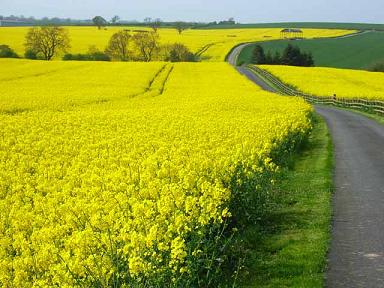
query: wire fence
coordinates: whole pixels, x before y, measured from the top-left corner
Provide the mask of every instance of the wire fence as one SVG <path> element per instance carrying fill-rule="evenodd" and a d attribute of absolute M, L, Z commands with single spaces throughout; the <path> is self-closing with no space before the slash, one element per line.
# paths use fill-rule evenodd
<path fill-rule="evenodd" d="M 284 83 L 270 73 L 256 66 L 247 65 L 247 68 L 258 75 L 260 77 L 278 93 L 282 95 L 295 96 L 303 97 L 307 102 L 314 104 L 318 104 L 331 105 L 341 107 L 356 109 L 379 114 L 384 115 L 384 101 L 376 100 L 371 100 L 359 98 L 350 98 L 331 96 L 318 96 L 305 93 L 298 91 Z"/>

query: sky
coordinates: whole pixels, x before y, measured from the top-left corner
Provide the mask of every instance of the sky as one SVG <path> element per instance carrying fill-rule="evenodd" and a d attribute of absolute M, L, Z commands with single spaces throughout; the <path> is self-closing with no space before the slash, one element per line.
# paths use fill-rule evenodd
<path fill-rule="evenodd" d="M 226 19 L 234 17 L 236 21 L 243 23 L 288 22 L 348 22 L 371 23 L 384 23 L 384 0 L 292 0 L 288 1 L 280 0 L 191 0 L 143 0 L 139 1 L 133 0 L 0 0 L 0 15 L 8 16 L 12 14 L 17 15 L 32 16 L 39 18 L 46 16 L 53 17 L 80 19 L 89 19 L 96 15 L 100 15 L 107 19 L 116 15 L 125 20 L 138 20 L 142 21 L 145 17 L 160 18 L 165 21 L 171 21 L 175 20 L 208 22 Z"/>

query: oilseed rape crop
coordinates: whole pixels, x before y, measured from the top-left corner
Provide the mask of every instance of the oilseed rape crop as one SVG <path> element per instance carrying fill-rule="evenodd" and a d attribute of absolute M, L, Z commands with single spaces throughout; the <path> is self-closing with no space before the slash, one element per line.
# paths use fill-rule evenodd
<path fill-rule="evenodd" d="M 72 63 L 55 61 L 51 62 L 41 61 L 22 61 L 10 59 L 0 59 L 0 82 L 3 93 L 0 99 L 0 113 L 7 113 L 11 114 L 29 110 L 44 109 L 51 109 L 62 110 L 74 106 L 105 102 L 119 98 L 133 97 L 137 94 L 141 94 L 153 82 L 156 75 L 164 68 L 165 64 L 157 62 L 145 63 L 135 62 L 130 64 L 129 68 L 123 63 L 110 63 L 80 62 Z"/>
<path fill-rule="evenodd" d="M 311 127 L 309 116 L 312 108 L 301 99 L 281 97 L 260 90 L 225 63 L 99 63 L 59 62 L 54 63 L 2 60 L 0 85 L 5 92 L 0 99 L 0 287 L 207 287 L 216 285 L 211 278 L 228 259 L 227 248 L 235 224 L 253 220 L 256 199 L 271 186 L 279 167 L 277 156 L 284 157 L 306 136 Z"/>
<path fill-rule="evenodd" d="M 284 82 L 294 87 L 303 92 L 318 96 L 323 96 L 328 97 L 336 94 L 337 97 L 366 99 L 373 100 L 384 100 L 384 74 L 380 72 L 372 72 L 356 70 L 316 67 L 300 67 L 284 66 L 260 65 L 259 67 L 266 70 L 274 75 Z"/>
<path fill-rule="evenodd" d="M 239 29 L 209 29 L 205 30 L 193 29 L 189 29 L 180 34 L 174 29 L 166 28 L 158 29 L 161 44 L 183 43 L 195 53 L 199 55 L 203 61 L 224 61 L 225 57 L 232 47 L 245 42 L 265 41 L 279 39 L 281 29 L 277 28 Z M 133 33 L 138 30 L 150 30 L 150 28 L 142 27 L 121 27 L 109 27 L 105 30 L 103 29 L 99 30 L 95 27 L 65 27 L 68 29 L 72 47 L 70 52 L 75 53 L 86 53 L 90 46 L 96 46 L 99 50 L 104 50 L 112 34 L 122 29 L 126 29 Z M 27 27 L 0 27 L 0 44 L 7 44 L 16 51 L 19 55 L 23 55 L 25 50 L 23 45 L 26 34 L 29 28 Z M 351 30 L 323 29 L 303 29 L 305 38 L 330 37 L 341 36 L 355 32 Z"/>

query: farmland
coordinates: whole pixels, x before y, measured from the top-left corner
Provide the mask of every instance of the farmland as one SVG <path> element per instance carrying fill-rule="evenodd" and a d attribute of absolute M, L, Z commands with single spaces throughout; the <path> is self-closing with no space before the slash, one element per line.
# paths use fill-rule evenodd
<path fill-rule="evenodd" d="M 331 96 L 335 94 L 339 97 L 368 99 L 373 100 L 384 100 L 383 90 L 384 76 L 383 72 L 371 72 L 355 70 L 318 67 L 295 67 L 266 65 L 260 65 L 259 67 L 266 70 L 274 75 L 284 82 L 303 92 L 318 96 Z"/>
<path fill-rule="evenodd" d="M 160 43 L 165 44 L 179 42 L 184 44 L 200 56 L 203 61 L 223 61 L 228 52 L 235 46 L 240 43 L 271 40 L 280 38 L 280 28 L 244 29 L 229 29 L 207 30 L 190 29 L 185 31 L 180 35 L 175 29 L 164 28 L 158 30 L 160 37 Z M 137 30 L 150 29 L 141 27 L 109 27 L 105 30 L 99 30 L 95 27 L 67 27 L 69 31 L 69 35 L 71 39 L 71 53 L 82 53 L 87 52 L 88 48 L 93 45 L 99 49 L 104 50 L 112 34 L 121 29 L 127 29 L 131 31 Z M 7 44 L 12 48 L 20 55 L 24 54 L 24 39 L 28 29 L 27 27 L 0 27 L 0 44 Z M 353 30 L 321 29 L 304 29 L 304 37 L 309 38 L 342 36 L 343 35 L 353 33 Z"/>
<path fill-rule="evenodd" d="M 273 183 L 283 159 L 309 132 L 311 107 L 301 99 L 280 97 L 260 90 L 225 63 L 168 64 L 164 63 L 88 63 L 54 61 L 0 60 L 1 88 L 7 93 L 1 97 L 0 112 L 0 281 L 4 287 L 53 287 L 134 285 L 188 287 L 216 283 L 222 273 L 220 267 L 231 256 L 226 248 L 235 230 L 228 219 L 236 219 L 238 228 L 257 217 L 258 202 Z"/>
<path fill-rule="evenodd" d="M 271 51 L 272 55 L 277 51 L 281 52 L 288 44 L 293 44 L 297 46 L 301 49 L 312 53 L 314 57 L 316 66 L 340 68 L 359 69 L 364 69 L 377 61 L 384 59 L 383 50 L 384 52 L 384 32 L 377 32 L 363 33 L 353 37 L 334 39 L 313 39 L 298 41 L 281 40 L 259 43 L 266 51 Z M 249 63 L 251 60 L 254 44 L 246 47 L 239 56 L 239 62 Z"/>
<path fill-rule="evenodd" d="M 276 23 L 258 23 L 226 25 L 225 24 L 213 25 L 207 25 L 198 29 L 234 29 L 232 28 L 241 29 L 267 28 L 295 28 L 326 29 L 339 29 L 362 30 L 371 30 L 384 31 L 384 24 L 355 23 L 348 23 L 318 22 L 280 22 Z"/>
<path fill-rule="evenodd" d="M 374 135 L 380 128 L 348 114 L 336 109 L 309 105 L 303 98 L 278 95 L 261 89 L 293 88 L 312 95 L 383 100 L 384 74 L 343 68 L 363 69 L 382 57 L 384 39 L 383 24 L 315 23 L 233 24 L 231 29 L 220 24 L 177 31 L 176 25 L 190 25 L 185 22 L 163 22 L 149 18 L 135 26 L 120 26 L 116 15 L 114 21 L 97 26 L 28 27 L 0 27 L 1 58 L 0 62 L 0 287 L 155 287 L 221 287 L 324 287 L 330 238 L 332 182 L 336 178 L 335 191 L 339 193 L 340 181 L 355 173 L 366 158 L 358 177 L 350 177 L 357 191 L 378 191 L 383 185 L 380 177 L 382 136 Z M 266 50 L 279 51 L 292 43 L 314 54 L 316 64 L 329 67 L 301 67 L 266 65 L 234 67 L 238 54 L 240 62 L 249 62 L 254 45 L 246 43 L 260 43 Z M 305 40 L 280 40 L 281 28 L 302 28 Z M 62 42 L 47 58 L 42 47 L 47 41 Z M 360 186 L 360 178 L 370 179 L 374 189 Z M 337 158 L 337 174 L 333 175 L 333 148 Z M 342 158 L 348 148 L 357 156 Z M 37 60 L 18 59 L 7 45 L 21 56 Z M 339 164 L 354 158 L 359 159 L 341 168 Z M 326 125 L 339 127 L 339 132 L 330 126 L 334 147 Z M 370 205 L 355 205 L 353 211 Z M 150 57 L 144 57 L 147 49 L 152 49 Z M 269 73 L 289 85 L 284 85 L 272 77 Z M 347 222 L 342 219 L 338 223 L 347 227 Z M 348 144 L 345 149 L 339 146 L 343 141 Z M 191 57 L 170 57 L 183 54 Z M 303 95 L 294 91 L 288 95 Z M 375 216 L 376 226 L 381 227 Z"/>

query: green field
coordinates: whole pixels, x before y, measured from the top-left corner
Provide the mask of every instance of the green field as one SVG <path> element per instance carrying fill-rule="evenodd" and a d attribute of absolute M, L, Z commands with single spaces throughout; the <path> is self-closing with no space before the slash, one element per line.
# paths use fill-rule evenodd
<path fill-rule="evenodd" d="M 356 36 L 344 38 L 315 39 L 295 41 L 291 40 L 281 40 L 258 43 L 267 51 L 282 51 L 289 43 L 299 46 L 302 50 L 312 52 L 315 62 L 315 66 L 342 68 L 357 69 L 365 69 L 376 61 L 384 59 L 384 32 L 368 32 Z M 250 45 L 243 49 L 238 59 L 238 63 L 250 63 L 253 49 L 256 44 Z"/>
<path fill-rule="evenodd" d="M 364 30 L 379 30 L 384 31 L 384 24 L 378 24 L 356 23 L 344 23 L 322 22 L 284 22 L 280 23 L 270 23 L 248 24 L 222 25 L 208 25 L 204 27 L 200 26 L 197 26 L 198 29 L 216 29 L 253 28 L 311 28 L 334 29 L 341 29 Z"/>

